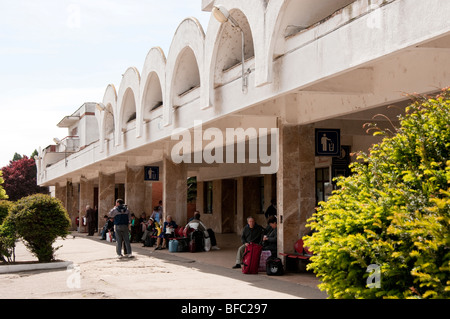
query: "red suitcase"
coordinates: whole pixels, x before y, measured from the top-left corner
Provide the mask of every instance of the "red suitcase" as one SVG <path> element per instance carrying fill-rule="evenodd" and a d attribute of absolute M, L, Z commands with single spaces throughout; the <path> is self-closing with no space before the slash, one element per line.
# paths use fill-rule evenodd
<path fill-rule="evenodd" d="M 250 243 L 246 248 L 243 257 L 242 262 L 243 264 L 242 269 L 242 273 L 247 274 L 257 274 L 259 266 L 262 247 L 261 245 L 253 243 Z"/>

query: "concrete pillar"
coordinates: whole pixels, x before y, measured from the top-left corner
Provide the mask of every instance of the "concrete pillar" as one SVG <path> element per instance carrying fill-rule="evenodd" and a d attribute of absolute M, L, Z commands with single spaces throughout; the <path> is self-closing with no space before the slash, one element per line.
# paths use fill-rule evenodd
<path fill-rule="evenodd" d="M 100 232 L 105 223 L 103 216 L 107 215 L 112 208 L 115 204 L 115 174 L 107 175 L 100 172 L 99 174 L 98 207 L 98 228 Z"/>
<path fill-rule="evenodd" d="M 163 160 L 163 206 L 164 220 L 167 215 L 171 215 L 177 224 L 181 224 L 186 223 L 187 219 L 187 171 L 185 163 L 175 164 L 169 158 L 165 157 Z"/>
<path fill-rule="evenodd" d="M 314 143 L 314 127 L 311 125 L 302 126 L 287 124 L 279 123 L 280 132 L 279 139 L 280 162 L 277 177 L 277 210 L 279 218 L 278 221 L 278 252 L 293 252 L 295 242 L 305 234 L 306 226 L 306 220 L 314 213 L 315 203 L 315 166 Z"/>
<path fill-rule="evenodd" d="M 78 184 L 73 184 L 69 179 L 66 183 L 66 207 L 65 207 L 68 213 L 71 220 L 71 230 L 76 230 L 77 228 L 76 223 L 76 219 L 79 215 L 79 209 L 78 205 L 79 203 Z"/>
<path fill-rule="evenodd" d="M 146 215 L 146 216 L 150 216 L 153 210 L 153 207 L 157 205 L 153 205 L 153 183 L 148 181 L 145 181 L 145 191 L 144 206 L 144 210 L 138 213 L 140 214 L 135 216 L 137 217 L 135 218 L 139 218 L 144 211 Z"/>
<path fill-rule="evenodd" d="M 143 166 L 139 167 L 134 167 L 128 166 L 126 167 L 125 190 L 125 202 L 128 206 L 128 209 L 138 217 L 140 216 L 145 209 L 145 203 L 146 187 L 144 179 L 145 177 L 145 171 Z"/>
<path fill-rule="evenodd" d="M 67 195 L 66 184 L 61 184 L 57 183 L 55 186 L 55 197 L 61 201 L 64 207 L 66 207 L 67 199 Z"/>
<path fill-rule="evenodd" d="M 85 216 L 86 212 L 86 206 L 89 205 L 93 208 L 94 208 L 94 185 L 93 181 L 90 181 L 82 178 L 80 181 L 79 208 L 79 219 L 80 223 L 79 232 L 87 232 L 87 226 L 83 226 L 83 217 Z"/>

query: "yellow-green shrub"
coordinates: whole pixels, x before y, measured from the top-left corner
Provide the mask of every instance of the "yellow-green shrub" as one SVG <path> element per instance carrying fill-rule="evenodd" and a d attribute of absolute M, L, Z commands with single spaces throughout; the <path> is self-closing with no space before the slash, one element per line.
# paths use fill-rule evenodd
<path fill-rule="evenodd" d="M 374 145 L 369 155 L 361 153 L 358 157 L 359 162 L 352 164 L 353 175 L 347 178 L 340 178 L 337 183 L 338 188 L 327 202 L 322 202 L 317 211 L 309 221 L 310 227 L 315 230 L 312 236 L 306 238 L 305 244 L 311 247 L 315 254 L 309 266 L 322 280 L 321 289 L 326 290 L 331 298 L 450 298 L 450 90 L 446 89 L 436 98 L 419 98 L 407 108 L 406 115 L 400 118 L 401 126 L 393 136 L 384 138 L 380 144 Z M 379 288 L 367 287 L 368 265 L 377 265 L 381 271 Z"/>

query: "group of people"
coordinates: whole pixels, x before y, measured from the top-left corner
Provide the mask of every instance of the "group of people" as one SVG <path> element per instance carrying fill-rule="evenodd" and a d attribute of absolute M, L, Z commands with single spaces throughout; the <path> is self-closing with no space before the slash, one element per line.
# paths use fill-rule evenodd
<path fill-rule="evenodd" d="M 277 256 L 277 219 L 276 200 L 272 199 L 271 204 L 265 212 L 265 216 L 267 220 L 268 227 L 264 228 L 256 223 L 255 219 L 251 216 L 247 218 L 247 225 L 245 226 L 241 235 L 241 239 L 242 245 L 238 249 L 236 257 L 236 262 L 232 269 L 241 268 L 244 253 L 246 248 L 250 243 L 254 243 L 262 245 L 262 250 L 267 250 L 271 252 L 271 256 Z"/>
<path fill-rule="evenodd" d="M 104 216 L 105 220 L 105 225 L 101 233 L 102 239 L 106 239 L 106 234 L 111 233 L 116 243 L 116 252 L 119 259 L 125 257 L 132 258 L 132 249 L 130 243 L 135 240 L 144 242 L 150 237 L 156 237 L 156 246 L 155 250 L 165 249 L 170 238 L 176 237 L 175 231 L 179 227 L 169 214 L 164 222 L 162 222 L 162 203 L 160 200 L 160 205 L 155 207 L 149 219 L 146 220 L 144 212 L 139 220 L 130 212 L 122 199 L 117 199 L 114 207 L 108 214 Z M 194 217 L 190 219 L 185 228 L 190 228 L 208 233 L 211 243 L 212 249 L 218 249 L 214 233 L 211 229 L 206 227 L 200 220 L 200 213 L 196 211 Z M 122 254 L 122 245 L 124 249 L 125 254 Z"/>
<path fill-rule="evenodd" d="M 105 217 L 105 225 L 101 233 L 104 240 L 107 232 L 112 233 L 116 242 L 116 251 L 118 258 L 124 257 L 122 253 L 122 245 L 124 245 L 125 256 L 126 257 L 132 257 L 131 241 L 138 238 L 143 242 L 149 237 L 156 237 L 157 243 L 155 250 L 165 249 L 170 238 L 176 237 L 175 231 L 179 227 L 169 214 L 162 224 L 162 203 L 160 200 L 160 205 L 155 207 L 149 219 L 145 221 L 145 215 L 144 213 L 138 221 L 130 212 L 122 199 L 117 199 L 114 207 Z M 251 243 L 261 244 L 264 250 L 269 250 L 273 256 L 277 256 L 277 232 L 276 201 L 272 200 L 272 203 L 265 213 L 268 225 L 264 228 L 256 223 L 253 217 L 247 217 L 247 224 L 244 228 L 241 237 L 242 244 L 238 249 L 236 257 L 236 264 L 231 268 L 241 268 L 242 260 L 246 247 Z M 211 241 L 211 249 L 218 249 L 215 235 L 211 228 L 207 228 L 200 220 L 200 213 L 196 211 L 194 217 L 192 217 L 184 228 L 187 229 L 199 230 L 207 234 Z M 130 237 L 129 226 L 131 226 L 131 235 Z"/>

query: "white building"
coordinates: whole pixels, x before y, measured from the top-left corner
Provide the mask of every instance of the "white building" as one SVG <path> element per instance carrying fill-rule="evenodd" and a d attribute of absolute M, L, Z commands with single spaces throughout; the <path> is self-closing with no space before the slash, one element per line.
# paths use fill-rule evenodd
<path fill-rule="evenodd" d="M 240 233 L 249 215 L 255 216 L 259 224 L 266 225 L 263 213 L 273 197 L 277 199 L 279 251 L 291 252 L 296 240 L 307 232 L 306 221 L 313 213 L 318 200 L 324 200 L 331 193 L 333 176 L 348 173 L 349 152 L 366 151 L 377 139 L 366 133 L 363 123 L 376 121 L 381 127 L 391 127 L 391 122 L 376 114 L 382 114 L 394 121 L 407 103 L 406 93 L 432 93 L 450 85 L 450 1 L 432 0 L 202 0 L 202 10 L 212 11 L 214 6 L 226 8 L 233 19 L 221 23 L 212 15 L 206 30 L 192 17 L 181 22 L 174 36 L 169 52 L 165 53 L 159 48 L 151 48 L 140 69 L 133 67 L 127 69 L 118 87 L 108 84 L 102 101 L 85 104 L 57 125 L 68 128 L 68 136 L 40 152 L 38 164 L 38 183 L 43 186 L 56 186 L 56 196 L 62 199 L 73 219 L 86 204 L 99 206 L 99 217 L 108 212 L 117 197 L 124 197 L 131 210 L 138 216 L 144 211 L 149 215 L 154 201 L 162 199 L 165 212 L 171 214 L 180 225 L 188 219 L 186 179 L 193 176 L 197 178 L 197 207 L 206 223 L 219 233 L 232 232 Z M 260 151 L 263 134 L 270 134 L 269 149 L 278 152 L 276 170 L 260 169 L 274 164 L 275 156 L 269 163 L 254 155 L 251 146 L 256 144 Z M 241 129 L 249 134 L 226 146 L 227 129 Z M 230 154 L 231 146 L 238 151 L 242 138 L 247 140 L 244 163 L 238 163 L 239 154 Z M 159 181 L 146 181 L 145 175 L 147 166 L 159 168 Z M 178 164 L 173 153 L 173 149 L 184 151 L 184 161 Z M 189 143 L 180 144 L 180 139 L 192 137 Z M 223 137 L 223 148 L 213 144 Z M 242 65 L 242 38 L 244 43 L 244 65 Z M 187 128 L 182 135 L 178 135 L 178 128 Z M 324 133 L 329 140 L 320 141 Z M 225 160 L 228 153 L 233 162 Z"/>

